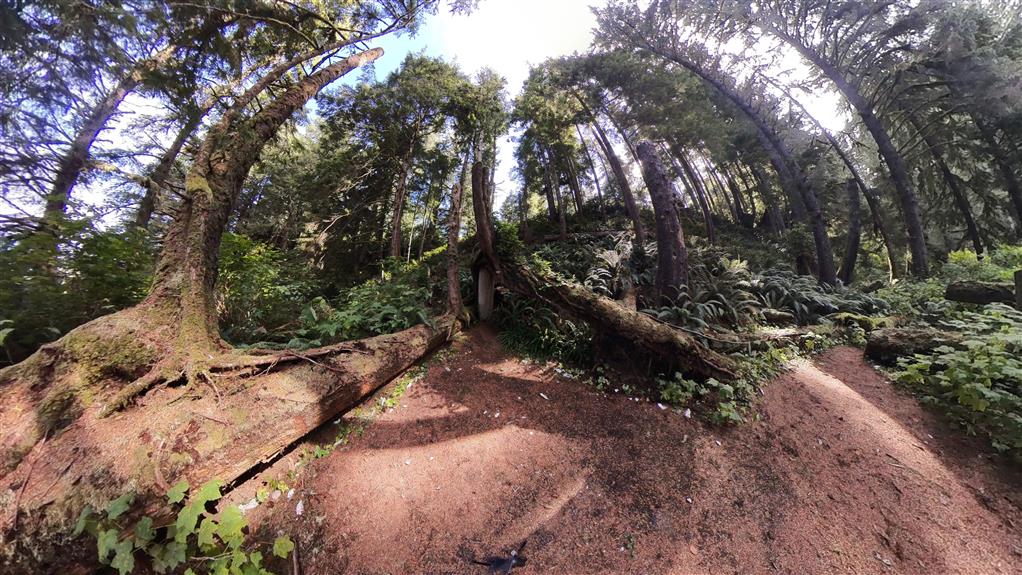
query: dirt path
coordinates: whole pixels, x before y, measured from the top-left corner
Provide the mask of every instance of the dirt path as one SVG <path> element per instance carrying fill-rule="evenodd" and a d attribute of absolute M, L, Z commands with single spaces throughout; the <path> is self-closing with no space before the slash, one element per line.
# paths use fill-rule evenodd
<path fill-rule="evenodd" d="M 486 573 L 469 560 L 506 551 L 527 539 L 528 564 L 513 573 L 919 573 L 1022 573 L 1022 490 L 1019 471 L 990 456 L 982 444 L 953 430 L 893 388 L 862 360 L 859 349 L 837 348 L 771 382 L 760 408 L 760 420 L 732 429 L 712 428 L 657 405 L 604 394 L 504 354 L 491 331 L 476 327 L 456 345 L 457 354 L 430 369 L 429 375 L 350 446 L 316 462 L 305 472 L 295 498 L 260 508 L 263 528 L 298 538 L 303 574 Z"/>

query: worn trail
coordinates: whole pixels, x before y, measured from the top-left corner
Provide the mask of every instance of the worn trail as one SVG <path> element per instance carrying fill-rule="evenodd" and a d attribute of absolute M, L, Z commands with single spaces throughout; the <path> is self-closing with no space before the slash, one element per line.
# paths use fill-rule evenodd
<path fill-rule="evenodd" d="M 505 555 L 527 539 L 527 562 L 514 573 L 976 573 L 1022 573 L 1022 474 L 894 388 L 862 360 L 859 349 L 837 348 L 782 375 L 768 385 L 758 421 L 731 429 L 712 428 L 657 405 L 604 394 L 503 353 L 493 333 L 484 327 L 472 330 L 456 344 L 456 355 L 432 367 L 425 380 L 413 386 L 397 408 L 385 414 L 348 447 L 316 462 L 304 475 L 295 498 L 264 507 L 255 515 L 264 529 L 291 533 L 299 543 L 304 573 L 486 573 L 474 560 Z M 296 499 L 302 501 L 302 515 L 295 514 Z"/>

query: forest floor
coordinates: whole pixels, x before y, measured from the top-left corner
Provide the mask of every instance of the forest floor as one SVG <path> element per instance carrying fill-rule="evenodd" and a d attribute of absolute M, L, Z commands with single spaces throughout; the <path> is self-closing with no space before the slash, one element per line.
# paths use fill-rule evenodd
<path fill-rule="evenodd" d="M 298 560 L 303 574 L 487 573 L 471 561 L 515 549 L 524 541 L 527 564 L 513 573 L 856 573 L 981 574 L 1022 572 L 1022 473 L 894 387 L 862 359 L 861 350 L 842 346 L 797 364 L 766 386 L 757 421 L 730 428 L 713 427 L 653 403 L 599 393 L 591 386 L 562 377 L 549 366 L 522 361 L 503 351 L 493 331 L 482 325 L 459 337 L 450 356 L 432 365 L 424 379 L 414 384 L 396 407 L 378 416 L 359 438 L 310 464 L 297 478 L 290 500 L 283 495 L 248 514 L 264 534 L 289 533 L 298 543 Z"/>

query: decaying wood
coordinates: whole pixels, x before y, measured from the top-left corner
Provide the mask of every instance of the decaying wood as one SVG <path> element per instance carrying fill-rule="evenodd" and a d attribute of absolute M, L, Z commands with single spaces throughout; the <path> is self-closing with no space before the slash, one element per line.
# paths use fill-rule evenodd
<path fill-rule="evenodd" d="M 101 505 L 128 490 L 135 491 L 143 504 L 158 502 L 165 492 L 164 486 L 186 478 L 193 487 L 216 477 L 229 484 L 329 420 L 346 411 L 448 340 L 459 324 L 452 314 L 435 319 L 432 326 L 421 325 L 398 333 L 374 337 L 331 348 L 331 353 L 308 352 L 297 356 L 318 358 L 315 363 L 297 360 L 280 361 L 250 375 L 226 376 L 216 381 L 223 394 L 194 394 L 189 387 L 163 387 L 151 390 L 128 411 L 101 418 L 100 411 L 108 397 L 95 397 L 75 420 L 44 442 L 38 442 L 13 470 L 0 477 L 0 517 L 12 517 L 14 498 L 1 495 L 23 490 L 17 502 L 21 519 L 18 529 L 0 533 L 0 571 L 45 572 L 56 556 L 66 560 L 68 552 L 88 552 L 68 538 L 76 517 L 85 504 Z M 6 399 L 28 395 L 28 379 L 14 379 L 2 384 Z M 11 445 L 6 437 L 0 445 Z"/>
<path fill-rule="evenodd" d="M 886 328 L 873 331 L 869 334 L 865 351 L 866 357 L 880 364 L 891 365 L 895 364 L 900 357 L 909 357 L 918 353 L 925 353 L 944 345 L 957 346 L 961 340 L 961 336 L 953 332 L 943 331 L 932 328 Z"/>
<path fill-rule="evenodd" d="M 582 286 L 565 283 L 542 277 L 523 264 L 504 260 L 503 265 L 503 285 L 515 292 L 539 300 L 563 313 L 591 324 L 594 328 L 617 336 L 649 354 L 654 360 L 666 366 L 702 377 L 711 377 L 724 381 L 736 378 L 735 366 L 729 358 L 707 348 L 691 336 L 655 320 L 651 317 L 636 311 L 627 309 L 614 300 L 600 296 Z"/>
<path fill-rule="evenodd" d="M 945 298 L 952 301 L 977 304 L 1004 303 L 1011 305 L 1015 304 L 1015 290 L 1012 283 L 1002 283 L 971 281 L 959 281 L 948 284 L 945 294 Z"/>

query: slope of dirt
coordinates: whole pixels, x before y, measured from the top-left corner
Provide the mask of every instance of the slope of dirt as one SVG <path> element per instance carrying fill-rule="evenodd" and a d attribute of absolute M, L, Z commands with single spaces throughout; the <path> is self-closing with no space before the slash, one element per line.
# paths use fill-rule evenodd
<path fill-rule="evenodd" d="M 503 353 L 493 333 L 483 326 L 467 333 L 449 359 L 432 367 L 425 380 L 413 386 L 398 407 L 380 416 L 358 440 L 311 465 L 292 496 L 251 514 L 265 532 L 288 533 L 297 540 L 303 574 L 487 573 L 470 560 L 505 552 L 526 540 L 527 564 L 514 573 L 858 573 L 979 574 L 1022 573 L 1022 517 L 1019 472 L 897 391 L 862 360 L 859 349 L 838 348 L 797 366 L 768 385 L 758 421 L 731 429 L 710 428 L 674 411 L 617 395 L 609 396 Z"/>

